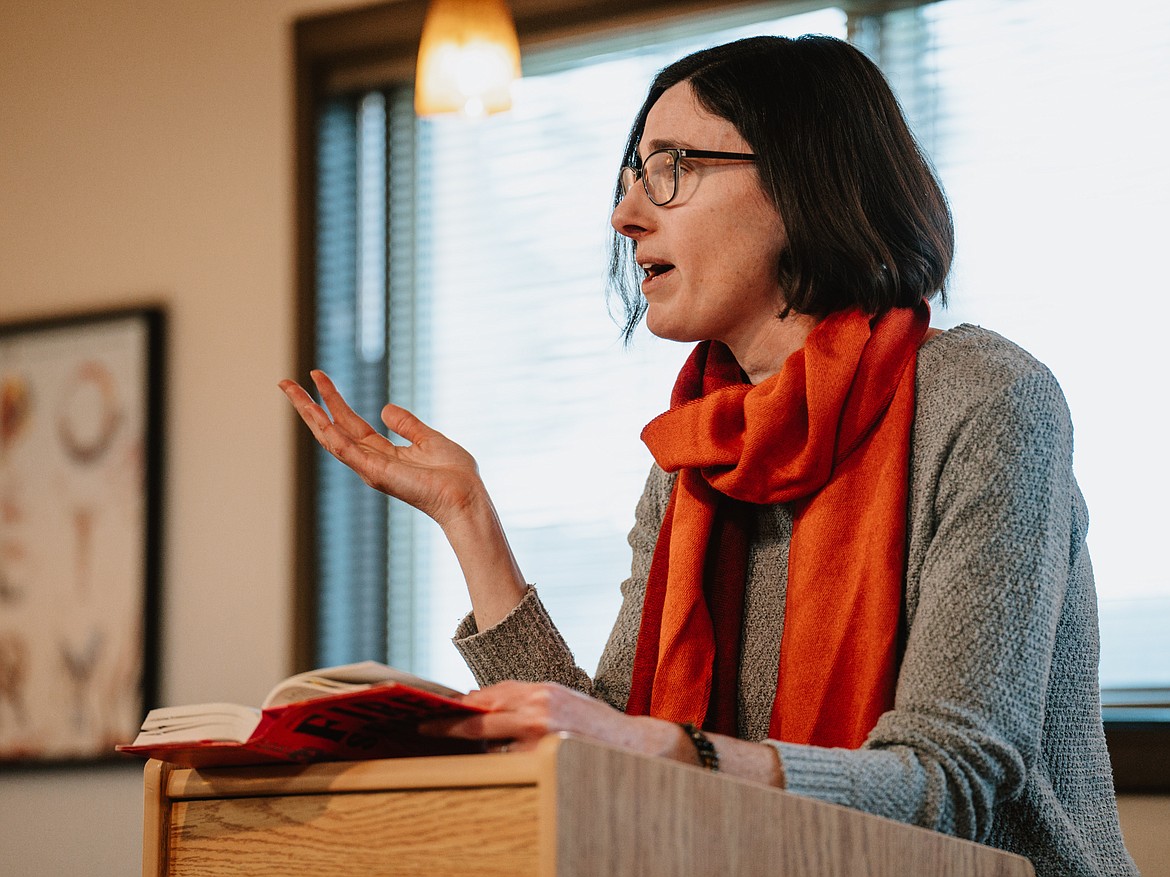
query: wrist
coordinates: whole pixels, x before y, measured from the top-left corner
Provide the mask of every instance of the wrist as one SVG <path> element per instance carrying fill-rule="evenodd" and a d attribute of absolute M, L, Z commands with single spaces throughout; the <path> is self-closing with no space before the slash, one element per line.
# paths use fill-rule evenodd
<path fill-rule="evenodd" d="M 699 765 L 708 770 L 713 771 L 719 771 L 719 755 L 714 743 L 701 729 L 692 723 L 678 723 L 680 728 L 686 736 L 688 742 L 692 748 L 694 757 Z"/>
<path fill-rule="evenodd" d="M 494 506 L 482 482 L 478 482 L 451 516 L 440 524 L 464 575 L 478 629 L 483 632 L 496 625 L 512 611 L 523 598 L 528 588 L 510 547 Z"/>
<path fill-rule="evenodd" d="M 434 516 L 436 521 L 448 536 L 465 531 L 482 530 L 495 524 L 498 520 L 494 504 L 483 481 L 475 476 L 456 497 L 452 498 L 441 516 Z"/>
<path fill-rule="evenodd" d="M 708 738 L 716 752 L 719 772 L 781 788 L 786 786 L 786 778 L 783 764 L 776 747 L 763 742 L 750 742 L 714 733 L 708 735 L 700 730 L 699 733 Z M 630 729 L 624 741 L 613 741 L 645 754 L 698 766 L 704 766 L 698 749 L 690 732 L 683 725 L 662 719 L 642 716 L 629 718 Z"/>
<path fill-rule="evenodd" d="M 698 764 L 694 747 L 685 731 L 677 723 L 648 716 L 629 717 L 631 725 L 631 737 L 628 745 L 644 754 L 685 763 Z"/>
<path fill-rule="evenodd" d="M 493 502 L 485 487 L 480 483 L 467 493 L 469 494 L 441 520 L 435 519 L 459 559 L 488 556 L 499 552 L 506 544 L 507 540 Z"/>

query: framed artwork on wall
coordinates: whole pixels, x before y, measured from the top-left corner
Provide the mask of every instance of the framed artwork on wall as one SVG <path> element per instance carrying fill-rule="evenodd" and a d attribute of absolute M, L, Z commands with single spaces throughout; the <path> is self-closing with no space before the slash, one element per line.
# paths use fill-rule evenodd
<path fill-rule="evenodd" d="M 0 325 L 0 766 L 91 762 L 114 758 L 113 745 L 133 738 L 156 693 L 160 546 L 164 314 L 158 308 L 138 308 Z"/>

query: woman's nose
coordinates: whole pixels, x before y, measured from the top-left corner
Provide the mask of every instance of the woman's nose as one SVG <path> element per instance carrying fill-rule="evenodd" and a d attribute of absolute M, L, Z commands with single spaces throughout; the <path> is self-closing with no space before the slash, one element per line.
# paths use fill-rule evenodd
<path fill-rule="evenodd" d="M 652 206 L 642 184 L 638 182 L 631 186 L 611 214 L 611 224 L 618 233 L 635 239 L 645 234 L 651 228 L 652 218 L 649 208 Z"/>

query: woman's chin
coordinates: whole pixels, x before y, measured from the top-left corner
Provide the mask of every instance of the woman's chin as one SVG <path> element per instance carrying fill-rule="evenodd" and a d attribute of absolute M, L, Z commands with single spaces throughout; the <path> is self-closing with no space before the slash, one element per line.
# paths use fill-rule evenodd
<path fill-rule="evenodd" d="M 673 319 L 670 314 L 665 312 L 665 309 L 651 304 L 647 310 L 645 320 L 646 329 L 652 334 L 661 339 L 678 342 L 694 342 L 706 339 L 696 332 L 694 326 L 687 326 L 685 321 Z"/>

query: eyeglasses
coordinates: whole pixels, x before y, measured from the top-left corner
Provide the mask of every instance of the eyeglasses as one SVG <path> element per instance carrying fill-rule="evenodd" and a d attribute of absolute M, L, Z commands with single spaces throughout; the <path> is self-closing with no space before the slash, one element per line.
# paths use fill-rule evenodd
<path fill-rule="evenodd" d="M 658 206 L 665 206 L 677 196 L 682 159 L 717 159 L 737 161 L 756 161 L 756 156 L 752 154 L 677 148 L 665 148 L 651 152 L 641 163 L 640 167 L 624 166 L 619 174 L 623 198 L 640 178 L 651 202 Z"/>

